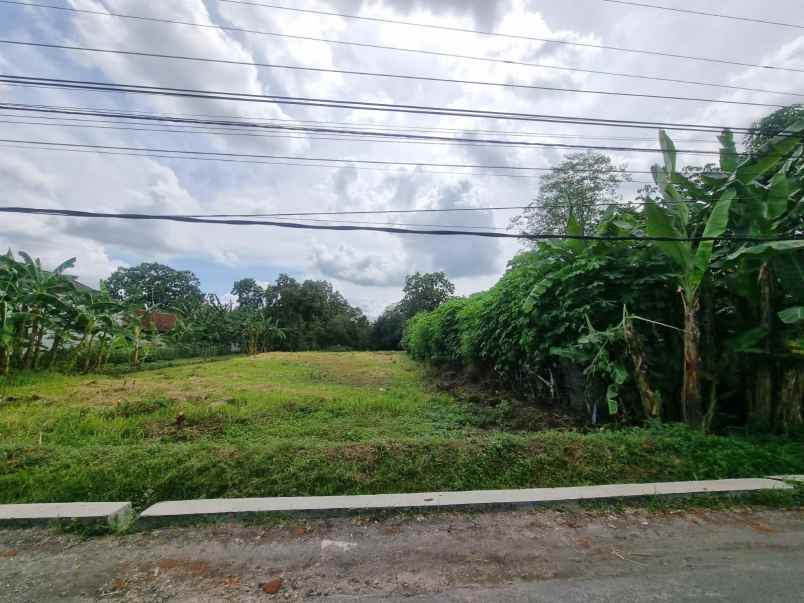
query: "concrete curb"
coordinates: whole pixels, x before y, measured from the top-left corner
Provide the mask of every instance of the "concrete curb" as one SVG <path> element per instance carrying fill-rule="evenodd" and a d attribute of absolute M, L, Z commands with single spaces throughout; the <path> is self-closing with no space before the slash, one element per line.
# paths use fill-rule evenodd
<path fill-rule="evenodd" d="M 770 479 L 790 483 L 797 483 L 804 484 L 804 475 L 776 475 L 774 476 L 768 476 L 768 479 Z"/>
<path fill-rule="evenodd" d="M 140 516 L 138 524 L 142 526 L 225 517 L 234 517 L 272 513 L 330 515 L 372 510 L 481 509 L 575 503 L 585 500 L 615 500 L 628 498 L 712 494 L 736 494 L 770 490 L 789 490 L 793 487 L 779 480 L 757 478 L 702 481 L 612 485 L 511 490 L 499 490 L 343 496 L 254 498 L 171 501 L 160 502 L 146 509 Z"/>
<path fill-rule="evenodd" d="M 6 505 L 0 505 L 0 526 L 22 527 L 64 522 L 75 522 L 83 524 L 104 524 L 114 529 L 124 526 L 132 517 L 132 507 L 130 502 L 78 502 L 73 503 L 14 504 Z"/>

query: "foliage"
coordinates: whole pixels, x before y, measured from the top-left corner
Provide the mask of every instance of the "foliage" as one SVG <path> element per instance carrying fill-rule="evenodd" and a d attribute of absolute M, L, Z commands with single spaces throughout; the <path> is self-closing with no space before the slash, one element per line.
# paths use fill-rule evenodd
<path fill-rule="evenodd" d="M 613 474 L 624 482 L 727 478 L 786 473 L 804 473 L 804 445 L 801 441 L 769 437 L 761 439 L 705 436 L 680 427 L 608 430 L 592 432 L 548 431 L 532 434 L 474 428 L 470 409 L 443 393 L 433 393 L 414 363 L 397 353 L 279 354 L 255 358 L 243 356 L 213 363 L 190 363 L 138 373 L 136 378 L 23 373 L 0 382 L 0 504 L 86 500 L 133 500 L 138 508 L 160 500 L 219 497 L 321 495 L 565 486 L 609 483 Z"/>
<path fill-rule="evenodd" d="M 673 143 L 663 132 L 660 138 L 665 163 L 653 169 L 656 185 L 639 191 L 646 210 L 625 207 L 604 215 L 594 232 L 599 235 L 646 235 L 659 239 L 648 244 L 613 241 L 540 242 L 533 251 L 516 256 L 503 278 L 489 291 L 417 316 L 408 323 L 405 347 L 414 358 L 439 363 L 449 362 L 471 371 L 479 369 L 531 399 L 565 401 L 597 418 L 596 407 L 609 407 L 621 420 L 682 419 L 697 429 L 745 423 L 757 427 L 791 431 L 804 424 L 804 369 L 801 352 L 804 341 L 804 241 L 772 239 L 803 235 L 804 213 L 802 171 L 804 119 L 799 119 L 746 154 L 738 153 L 730 131 L 722 133 L 720 166 L 679 168 Z M 769 242 L 741 244 L 718 237 L 767 237 Z M 582 232 L 574 214 L 568 218 L 568 232 Z"/>
<path fill-rule="evenodd" d="M 188 307 L 202 302 L 203 298 L 199 279 L 190 271 L 180 271 L 158 263 L 144 263 L 130 268 L 119 268 L 106 280 L 106 285 L 112 298 L 129 304 L 171 311 L 182 311 Z"/>
<path fill-rule="evenodd" d="M 278 349 L 365 349 L 369 345 L 371 326 L 361 311 L 351 305 L 325 281 L 300 282 L 281 274 L 275 284 L 263 289 L 252 279 L 237 280 L 233 289 L 243 304 L 222 303 L 215 295 L 201 296 L 195 275 L 156 264 L 144 264 L 136 268 L 117 270 L 111 280 L 113 289 L 104 284 L 96 291 L 82 285 L 64 272 L 75 264 L 71 259 L 52 271 L 45 271 L 39 262 L 21 251 L 22 261 L 16 261 L 10 254 L 0 257 L 0 375 L 18 370 L 55 368 L 87 372 L 103 369 L 109 361 L 127 363 L 136 368 L 148 361 L 198 355 L 205 357 L 239 351 L 251 354 Z M 158 333 L 154 319 L 154 305 L 144 304 L 143 299 L 154 301 L 156 306 L 182 309 L 174 314 L 164 314 L 175 326 Z M 111 290 L 115 290 L 119 299 L 114 299 Z"/>
<path fill-rule="evenodd" d="M 779 109 L 764 117 L 753 124 L 752 127 L 746 135 L 744 141 L 745 147 L 756 153 L 767 142 L 778 135 L 797 121 L 804 118 L 804 105 L 798 104 L 794 104 Z"/>
<path fill-rule="evenodd" d="M 265 306 L 265 290 L 252 278 L 245 278 L 235 282 L 232 287 L 231 294 L 236 296 L 238 306 L 242 308 L 250 308 L 257 309 Z"/>
<path fill-rule="evenodd" d="M 513 224 L 525 232 L 561 234 L 565 232 L 571 216 L 579 225 L 581 234 L 592 233 L 610 205 L 623 201 L 619 191 L 621 183 L 630 181 L 630 176 L 625 172 L 627 165 L 615 165 L 609 156 L 598 152 L 587 151 L 568 155 L 554 169 L 541 177 L 539 194 L 529 208 L 513 220 Z"/>
<path fill-rule="evenodd" d="M 388 350 L 399 349 L 402 341 L 406 321 L 421 312 L 428 312 L 434 310 L 447 301 L 454 293 L 455 289 L 454 285 L 443 272 L 428 273 L 417 273 L 407 276 L 403 290 L 404 296 L 402 300 L 386 309 L 375 323 L 373 337 L 375 348 Z"/>
<path fill-rule="evenodd" d="M 16 260 L 10 252 L 0 258 L 0 356 L 0 373 L 8 375 L 12 369 L 26 370 L 47 369 L 59 365 L 85 371 L 102 369 L 114 350 L 132 341 L 132 332 L 138 350 L 146 346 L 149 336 L 142 324 L 142 317 L 111 298 L 105 289 L 95 291 L 79 284 L 74 278 L 64 273 L 76 263 L 74 259 L 67 260 L 52 271 L 43 270 L 40 261 L 20 251 L 21 262 Z M 139 350 L 131 360 L 136 364 L 139 360 Z"/>
<path fill-rule="evenodd" d="M 468 367 L 484 369 L 523 395 L 534 398 L 549 395 L 543 385 L 557 380 L 565 392 L 571 390 L 575 363 L 583 372 L 598 354 L 590 339 L 596 330 L 604 331 L 621 323 L 624 305 L 637 314 L 658 321 L 664 318 L 668 303 L 675 298 L 666 277 L 670 269 L 669 261 L 655 254 L 648 246 L 635 242 L 593 242 L 577 245 L 573 242 L 540 245 L 536 250 L 521 253 L 512 261 L 506 274 L 491 290 L 466 299 L 452 300 L 431 313 L 420 314 L 408 323 L 405 347 L 415 359 L 455 363 Z M 656 362 L 658 375 L 670 389 L 676 386 L 668 371 L 673 365 L 672 350 L 678 346 L 672 329 L 641 326 L 651 337 L 650 349 L 660 358 Z M 621 234 L 640 227 L 634 219 L 612 218 L 601 223 L 600 231 Z M 627 363 L 621 338 L 608 343 L 606 354 L 611 354 L 611 362 L 621 365 Z M 570 405 L 586 408 L 589 391 L 571 393 Z M 635 408 L 628 411 L 638 414 L 639 410 Z"/>

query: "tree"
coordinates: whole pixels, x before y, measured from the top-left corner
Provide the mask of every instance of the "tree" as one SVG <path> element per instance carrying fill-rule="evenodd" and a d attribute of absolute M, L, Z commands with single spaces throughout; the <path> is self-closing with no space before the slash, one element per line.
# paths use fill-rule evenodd
<path fill-rule="evenodd" d="M 406 318 L 397 303 L 390 306 L 378 317 L 373 326 L 372 333 L 372 347 L 379 350 L 391 350 L 399 348 L 405 326 Z"/>
<path fill-rule="evenodd" d="M 568 154 L 561 163 L 549 173 L 541 177 L 539 194 L 526 210 L 512 221 L 512 225 L 520 228 L 526 232 L 565 233 L 571 215 L 579 225 L 581 233 L 588 234 L 594 230 L 609 204 L 623 201 L 618 189 L 622 183 L 631 179 L 625 172 L 627 164 L 615 165 L 609 156 L 591 151 Z"/>
<path fill-rule="evenodd" d="M 417 314 L 434 310 L 449 299 L 455 292 L 454 284 L 449 280 L 444 272 L 426 273 L 417 273 L 407 276 L 403 290 L 404 296 L 401 301 L 388 307 L 374 324 L 372 332 L 372 346 L 376 349 L 400 349 L 406 322 Z"/>
<path fill-rule="evenodd" d="M 408 319 L 420 312 L 433 310 L 449 299 L 455 293 L 455 286 L 449 280 L 444 272 L 424 273 L 417 273 L 407 276 L 403 290 L 404 296 L 400 304 L 400 309 L 404 316 Z"/>
<path fill-rule="evenodd" d="M 112 298 L 136 305 L 145 305 L 151 308 L 158 308 L 171 311 L 180 311 L 201 303 L 205 300 L 200 288 L 200 281 L 192 271 L 178 271 L 168 266 L 156 263 L 144 263 L 131 268 L 118 268 L 105 283 Z"/>
<path fill-rule="evenodd" d="M 262 307 L 265 303 L 265 290 L 252 278 L 246 278 L 234 282 L 231 294 L 237 296 L 238 304 L 239 307 L 256 309 Z"/>
<path fill-rule="evenodd" d="M 660 191 L 664 204 L 648 203 L 646 207 L 648 235 L 652 237 L 681 240 L 655 241 L 655 245 L 676 263 L 678 270 L 676 277 L 684 308 L 683 357 L 683 382 L 681 404 L 683 419 L 692 427 L 703 429 L 705 417 L 701 387 L 701 362 L 700 345 L 701 335 L 698 317 L 700 309 L 700 290 L 708 271 L 714 248 L 714 240 L 704 240 L 697 243 L 683 240 L 696 234 L 693 230 L 700 225 L 690 221 L 690 208 L 694 201 L 710 202 L 703 220 L 705 226 L 701 235 L 709 239 L 722 236 L 728 226 L 730 208 L 737 194 L 732 190 L 726 190 L 714 201 L 707 195 L 703 198 L 694 194 L 698 189 L 694 184 L 676 170 L 676 149 L 665 131 L 660 131 L 660 142 L 664 155 L 664 166 L 653 166 L 654 179 Z M 732 161 L 735 155 L 723 152 L 724 162 Z M 730 132 L 725 132 L 721 140 L 730 139 Z"/>
<path fill-rule="evenodd" d="M 779 109 L 762 118 L 754 123 L 751 129 L 744 139 L 745 147 L 750 151 L 755 152 L 759 151 L 764 144 L 804 117 L 804 105 L 800 104 L 793 104 Z"/>

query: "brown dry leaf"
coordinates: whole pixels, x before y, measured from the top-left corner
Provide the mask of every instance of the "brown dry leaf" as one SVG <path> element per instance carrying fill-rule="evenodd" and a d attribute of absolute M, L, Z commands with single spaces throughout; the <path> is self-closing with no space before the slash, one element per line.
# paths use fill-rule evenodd
<path fill-rule="evenodd" d="M 750 522 L 748 525 L 755 531 L 761 533 L 769 534 L 773 534 L 779 531 L 773 528 L 772 528 L 766 524 L 758 522 Z"/>
<path fill-rule="evenodd" d="M 6 550 L 0 550 L 0 558 L 11 558 L 16 556 L 18 552 L 16 549 L 8 549 Z"/>
<path fill-rule="evenodd" d="M 268 582 L 262 583 L 260 586 L 263 591 L 268 594 L 276 594 L 281 588 L 283 584 L 283 580 L 281 578 L 277 578 L 272 580 Z"/>

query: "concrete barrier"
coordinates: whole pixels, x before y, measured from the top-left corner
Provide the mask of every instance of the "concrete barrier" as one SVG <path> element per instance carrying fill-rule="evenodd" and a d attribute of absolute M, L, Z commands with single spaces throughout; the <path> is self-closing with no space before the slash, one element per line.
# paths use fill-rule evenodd
<path fill-rule="evenodd" d="M 679 482 L 506 490 L 497 490 L 342 496 L 252 498 L 167 501 L 158 503 L 146 509 L 138 519 L 142 525 L 156 525 L 174 521 L 268 513 L 292 514 L 296 513 L 319 514 L 332 514 L 373 510 L 395 510 L 436 508 L 447 509 L 464 509 L 572 503 L 587 500 L 613 500 L 640 497 L 696 495 L 705 494 L 736 494 L 767 490 L 783 490 L 793 488 L 782 481 L 758 478 Z"/>
<path fill-rule="evenodd" d="M 120 527 L 130 520 L 132 513 L 131 502 L 78 502 L 74 503 L 11 504 L 7 505 L 0 505 L 0 526 L 22 527 L 36 525 L 45 525 L 61 522 L 77 522 L 85 524 L 101 523 L 113 528 Z"/>

